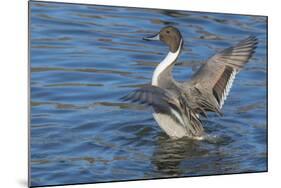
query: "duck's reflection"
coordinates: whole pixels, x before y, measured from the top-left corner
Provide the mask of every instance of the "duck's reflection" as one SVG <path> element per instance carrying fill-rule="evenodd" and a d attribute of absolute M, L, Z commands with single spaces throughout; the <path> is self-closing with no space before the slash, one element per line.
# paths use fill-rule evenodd
<path fill-rule="evenodd" d="M 182 161 L 188 161 L 189 159 L 193 159 L 197 156 L 201 156 L 207 153 L 207 150 L 200 147 L 199 148 L 200 142 L 198 141 L 192 140 L 184 138 L 182 139 L 177 140 L 173 140 L 169 138 L 165 135 L 161 135 L 158 139 L 157 142 L 157 146 L 153 154 L 152 160 L 152 164 L 154 164 L 158 172 L 156 173 L 159 173 L 165 176 L 179 176 L 183 175 L 186 171 L 186 169 L 182 169 L 180 165 Z"/>
<path fill-rule="evenodd" d="M 151 160 L 153 165 L 155 166 L 155 173 L 163 177 L 180 176 L 193 175 L 222 174 L 228 172 L 227 168 L 228 169 L 232 170 L 236 168 L 233 166 L 230 153 L 227 153 L 227 150 L 223 149 L 225 146 L 232 142 L 231 138 L 225 137 L 220 137 L 209 135 L 205 140 L 201 141 L 193 140 L 186 138 L 175 140 L 170 139 L 168 136 L 163 133 L 157 138 L 156 145 L 157 145 L 155 149 Z"/>

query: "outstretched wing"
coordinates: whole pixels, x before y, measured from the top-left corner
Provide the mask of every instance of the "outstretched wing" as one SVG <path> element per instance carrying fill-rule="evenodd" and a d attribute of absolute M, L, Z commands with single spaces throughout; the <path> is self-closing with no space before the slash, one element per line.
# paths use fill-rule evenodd
<path fill-rule="evenodd" d="M 241 41 L 237 45 L 228 48 L 218 53 L 213 56 L 203 65 L 200 68 L 191 79 L 192 84 L 200 89 L 202 93 L 208 95 L 208 96 L 213 95 L 217 104 L 213 104 L 221 109 L 228 95 L 231 88 L 236 75 L 244 66 L 249 60 L 252 56 L 258 43 L 257 37 L 251 36 Z"/>
<path fill-rule="evenodd" d="M 130 101 L 134 103 L 144 104 L 147 105 L 152 106 L 160 112 L 164 112 L 168 110 L 170 106 L 169 102 L 170 103 L 172 103 L 173 99 L 172 101 L 173 97 L 171 93 L 170 93 L 166 90 L 155 86 L 149 85 L 148 85 L 141 88 L 137 89 L 125 96 L 121 98 L 122 100 L 126 101 Z"/>
<path fill-rule="evenodd" d="M 134 103 L 145 104 L 153 107 L 156 113 L 160 113 L 168 115 L 179 124 L 186 128 L 190 133 L 194 135 L 198 135 L 202 133 L 203 129 L 202 124 L 197 113 L 193 110 L 189 104 L 188 100 L 183 96 L 176 94 L 165 89 L 150 85 L 147 85 L 134 91 L 123 97 L 121 99 L 126 101 L 130 101 Z"/>

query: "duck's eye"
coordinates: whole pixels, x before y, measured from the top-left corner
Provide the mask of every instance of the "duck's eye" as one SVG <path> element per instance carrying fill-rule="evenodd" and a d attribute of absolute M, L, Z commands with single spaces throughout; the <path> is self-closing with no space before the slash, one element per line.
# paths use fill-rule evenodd
<path fill-rule="evenodd" d="M 166 33 L 169 34 L 170 32 L 171 31 L 167 30 Z"/>

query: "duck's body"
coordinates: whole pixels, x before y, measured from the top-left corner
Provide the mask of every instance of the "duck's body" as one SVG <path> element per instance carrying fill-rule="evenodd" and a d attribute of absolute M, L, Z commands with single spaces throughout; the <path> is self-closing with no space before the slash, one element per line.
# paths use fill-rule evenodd
<path fill-rule="evenodd" d="M 229 92 L 236 74 L 242 69 L 254 52 L 258 40 L 254 37 L 249 37 L 236 45 L 226 49 L 208 59 L 192 77 L 189 81 L 179 82 L 173 79 L 172 72 L 173 67 L 181 51 L 183 44 L 183 40 L 180 33 L 176 28 L 170 26 L 163 28 L 157 35 L 144 39 L 149 40 L 160 40 L 169 46 L 169 52 L 167 55 L 156 68 L 153 74 L 152 84 L 136 90 L 130 94 L 124 97 L 124 99 L 152 106 L 154 110 L 153 116 L 161 128 L 172 138 L 181 138 L 185 136 L 195 139 L 204 139 L 204 130 L 199 116 L 205 116 L 208 111 L 221 114 L 220 111 Z"/>

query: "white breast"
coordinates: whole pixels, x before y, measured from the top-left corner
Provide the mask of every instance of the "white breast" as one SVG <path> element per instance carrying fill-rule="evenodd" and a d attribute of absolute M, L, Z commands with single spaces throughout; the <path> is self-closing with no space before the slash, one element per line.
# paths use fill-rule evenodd
<path fill-rule="evenodd" d="M 158 79 L 160 74 L 170 65 L 176 60 L 179 55 L 181 49 L 181 45 L 182 41 L 180 42 L 180 46 L 177 51 L 173 53 L 174 52 L 169 52 L 167 55 L 160 63 L 156 68 L 153 74 L 152 81 L 152 85 L 157 86 L 158 86 Z"/>
<path fill-rule="evenodd" d="M 180 125 L 176 122 L 169 116 L 165 114 L 155 113 L 153 113 L 153 116 L 156 121 L 158 124 L 163 130 L 163 131 L 171 137 L 174 138 L 180 138 L 188 135 L 186 129 L 184 129 L 184 127 Z"/>

